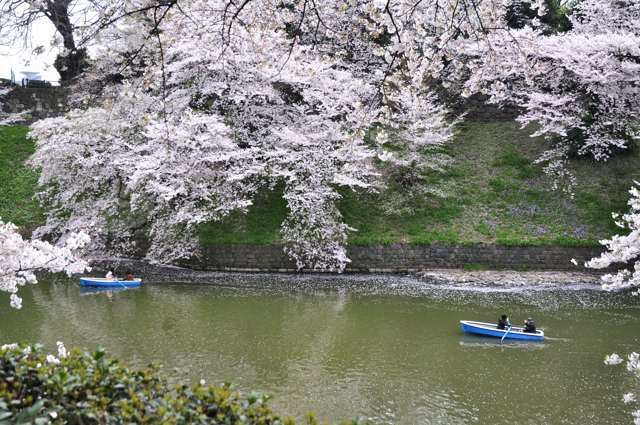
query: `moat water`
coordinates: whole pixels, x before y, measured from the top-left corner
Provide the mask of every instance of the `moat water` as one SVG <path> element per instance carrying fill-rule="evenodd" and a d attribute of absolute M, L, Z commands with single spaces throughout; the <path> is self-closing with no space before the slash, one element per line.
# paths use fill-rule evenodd
<path fill-rule="evenodd" d="M 270 404 L 277 413 L 301 419 L 309 411 L 322 421 L 339 422 L 361 416 L 376 424 L 540 424 L 611 424 L 632 422 L 631 412 L 640 408 L 634 403 L 624 404 L 621 397 L 628 392 L 640 393 L 640 379 L 628 372 L 623 364 L 608 367 L 603 361 L 606 354 L 640 352 L 640 299 L 629 292 L 608 293 L 593 285 L 540 286 L 520 288 L 486 288 L 431 285 L 410 277 L 253 275 L 202 273 L 173 270 L 143 276 L 141 289 L 83 293 L 77 277 L 41 275 L 39 284 L 20 287 L 23 309 L 10 309 L 8 294 L 0 293 L 0 343 L 22 342 L 43 343 L 47 351 L 56 354 L 56 341 L 63 341 L 67 347 L 106 348 L 107 355 L 137 369 L 161 360 L 165 374 L 175 381 L 231 382 L 240 391 L 259 391 L 273 396 Z M 530 315 L 546 335 L 543 342 L 506 342 L 463 334 L 459 320 L 496 321 L 501 313 L 507 313 L 515 325 Z"/>

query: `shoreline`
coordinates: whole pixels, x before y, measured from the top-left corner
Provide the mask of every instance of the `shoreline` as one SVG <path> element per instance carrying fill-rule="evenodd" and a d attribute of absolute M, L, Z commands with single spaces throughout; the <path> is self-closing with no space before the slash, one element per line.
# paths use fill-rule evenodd
<path fill-rule="evenodd" d="M 606 273 L 598 274 L 594 273 L 558 271 L 552 271 L 546 270 L 540 271 L 490 270 L 472 271 L 456 269 L 434 269 L 416 273 L 416 276 L 433 283 L 472 286 L 503 286 L 507 287 L 556 285 L 582 283 L 597 285 L 604 283 L 600 277 Z"/>
<path fill-rule="evenodd" d="M 533 270 L 521 271 L 504 269 L 500 270 L 466 270 L 458 268 L 436 268 L 419 270 L 400 273 L 376 272 L 356 272 L 348 271 L 344 273 L 315 271 L 311 272 L 305 270 L 299 271 L 264 271 L 252 269 L 241 270 L 205 270 L 180 266 L 160 264 L 153 264 L 143 260 L 124 258 L 110 258 L 103 257 L 91 259 L 91 263 L 94 270 L 104 272 L 111 270 L 121 274 L 130 269 L 136 270 L 140 273 L 156 274 L 163 269 L 178 271 L 188 271 L 198 273 L 256 274 L 320 276 L 324 277 L 333 276 L 338 277 L 357 276 L 394 276 L 405 275 L 417 278 L 428 283 L 449 285 L 470 286 L 498 286 L 507 287 L 564 285 L 577 283 L 599 285 L 603 283 L 601 277 L 607 272 L 594 270 L 582 272 L 578 272 L 562 270 Z"/>

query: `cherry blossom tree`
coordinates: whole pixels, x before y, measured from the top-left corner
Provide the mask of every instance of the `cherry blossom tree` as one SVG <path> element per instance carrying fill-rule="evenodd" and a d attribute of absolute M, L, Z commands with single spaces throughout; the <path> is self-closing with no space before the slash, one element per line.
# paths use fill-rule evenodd
<path fill-rule="evenodd" d="M 504 15 L 509 2 L 490 0 L 441 1 L 299 0 L 286 3 L 274 0 L 234 2 L 219 0 L 181 0 L 167 1 L 131 0 L 122 4 L 122 15 L 95 36 L 96 61 L 73 98 L 79 107 L 65 117 L 40 121 L 31 128 L 38 147 L 32 163 L 42 169 L 40 182 L 46 189 L 42 194 L 51 207 L 47 224 L 36 233 L 64 234 L 90 222 L 105 229 L 104 238 L 96 238 L 93 243 L 120 253 L 133 245 L 132 237 L 142 232 L 152 241 L 146 258 L 160 262 L 193 255 L 197 247 L 196 228 L 202 222 L 221 219 L 233 210 L 245 211 L 256 193 L 283 182 L 289 213 L 281 232 L 288 253 L 302 266 L 341 271 L 348 260 L 344 246 L 350 228 L 343 221 L 336 207 L 339 186 L 360 190 L 377 190 L 383 171 L 409 164 L 418 170 L 439 169 L 451 159 L 436 151 L 454 135 L 446 109 L 433 93 L 433 82 L 453 58 L 450 47 L 460 38 L 476 41 L 488 55 L 497 36 L 512 44 L 516 41 L 500 32 L 506 27 Z"/>
<path fill-rule="evenodd" d="M 563 163 L 572 155 L 591 155 L 598 160 L 605 160 L 618 151 L 625 149 L 640 136 L 637 118 L 640 112 L 640 94 L 637 83 L 640 72 L 640 4 L 639 0 L 583 0 L 575 6 L 570 17 L 572 29 L 567 32 L 545 36 L 540 28 L 540 20 L 534 20 L 532 24 L 512 33 L 521 52 L 517 54 L 505 44 L 493 43 L 496 55 L 480 57 L 477 62 L 480 72 L 474 74 L 466 83 L 466 95 L 480 90 L 492 95 L 492 101 L 507 101 L 524 107 L 526 111 L 517 119 L 524 125 L 537 122 L 540 126 L 533 136 L 544 135 L 554 142 L 554 146 L 540 157 L 540 161 L 547 161 L 547 172 L 558 177 L 569 177 Z M 546 12 L 540 1 L 539 15 Z M 569 180 L 569 186 L 575 185 L 575 180 Z"/>
<path fill-rule="evenodd" d="M 38 240 L 23 240 L 21 236 L 17 231 L 17 227 L 10 222 L 6 223 L 0 221 L 0 291 L 11 292 L 10 305 L 15 308 L 20 309 L 23 301 L 16 294 L 19 287 L 27 283 L 36 284 L 37 280 L 34 272 L 38 270 L 46 270 L 52 272 L 58 272 L 65 271 L 70 275 L 74 273 L 81 273 L 90 269 L 87 262 L 80 257 L 79 249 L 86 245 L 90 239 L 89 235 L 82 231 L 69 234 L 62 246 L 54 246 L 49 243 Z"/>

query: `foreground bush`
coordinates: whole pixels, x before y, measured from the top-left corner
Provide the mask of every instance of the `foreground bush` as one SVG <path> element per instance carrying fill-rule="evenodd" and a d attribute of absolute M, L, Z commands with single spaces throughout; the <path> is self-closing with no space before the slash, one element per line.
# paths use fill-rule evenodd
<path fill-rule="evenodd" d="M 185 385 L 169 388 L 165 377 L 159 377 L 159 364 L 149 365 L 148 370 L 134 371 L 104 356 L 104 349 L 91 353 L 75 349 L 59 359 L 51 355 L 42 355 L 40 346 L 13 345 L 4 347 L 0 352 L 0 425 L 30 423 L 37 425 L 52 424 L 114 424 L 137 423 L 188 424 L 273 424 L 291 425 L 296 422 L 289 417 L 281 418 L 274 414 L 266 404 L 268 397 L 255 393 L 243 396 L 229 389 L 229 384 L 204 386 L 204 380 L 192 387 Z M 316 421 L 311 413 L 307 417 L 307 422 L 315 425 Z"/>

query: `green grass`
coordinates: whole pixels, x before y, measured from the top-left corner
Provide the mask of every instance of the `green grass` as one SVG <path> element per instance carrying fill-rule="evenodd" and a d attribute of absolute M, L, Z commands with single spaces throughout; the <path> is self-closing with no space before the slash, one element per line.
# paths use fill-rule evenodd
<path fill-rule="evenodd" d="M 619 232 L 611 219 L 611 211 L 627 209 L 628 190 L 633 184 L 633 175 L 637 176 L 638 154 L 619 157 L 617 161 L 598 162 L 590 159 L 576 159 L 571 161 L 569 168 L 575 175 L 579 184 L 573 198 L 563 192 L 550 190 L 553 182 L 543 173 L 543 166 L 533 161 L 550 146 L 543 140 L 529 137 L 533 129 L 520 129 L 518 123 L 468 124 L 453 144 L 454 154 L 458 167 L 462 170 L 461 177 L 450 182 L 455 187 L 450 197 L 459 197 L 466 206 L 460 219 L 454 219 L 452 229 L 457 233 L 461 243 L 479 242 L 512 245 L 600 246 L 598 240 Z"/>
<path fill-rule="evenodd" d="M 11 126 L 9 127 L 0 127 L 0 216 L 5 223 L 9 221 L 20 227 L 30 229 L 44 223 L 44 216 L 38 201 L 33 198 L 37 188 L 38 174 L 24 163 L 34 151 L 34 142 L 26 137 L 29 128 L 21 126 Z"/>
<path fill-rule="evenodd" d="M 342 198 L 338 206 L 346 223 L 358 230 L 350 235 L 349 243 L 359 245 L 406 243 L 428 244 L 433 242 L 454 243 L 458 240 L 454 232 L 446 227 L 452 223 L 453 218 L 460 216 L 461 212 L 461 206 L 433 196 L 415 196 L 408 201 L 405 213 L 389 215 L 385 213 L 385 195 L 403 192 L 402 188 L 396 187 L 390 192 L 375 195 L 357 194 L 349 190 L 342 190 Z"/>
<path fill-rule="evenodd" d="M 249 209 L 247 214 L 236 212 L 221 221 L 208 223 L 200 227 L 199 231 L 200 241 L 204 243 L 221 244 L 255 244 L 260 245 L 280 243 L 279 230 L 288 213 L 286 202 L 282 197 L 282 187 L 276 187 L 275 191 L 267 191 L 258 196 L 253 200 L 253 204 Z"/>

